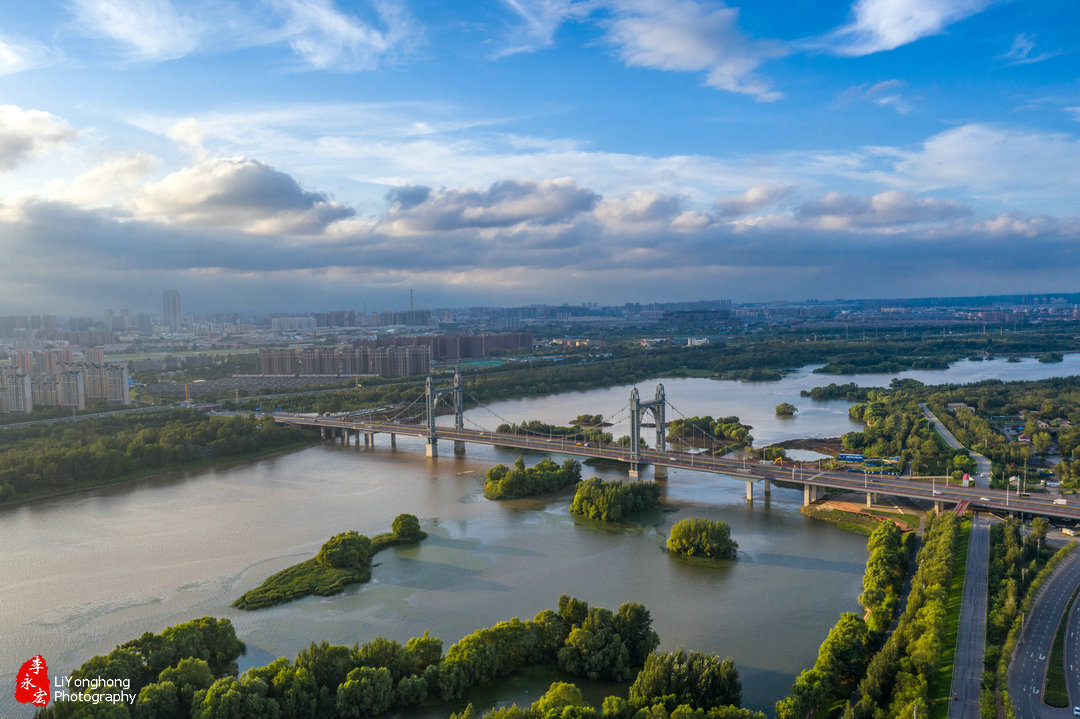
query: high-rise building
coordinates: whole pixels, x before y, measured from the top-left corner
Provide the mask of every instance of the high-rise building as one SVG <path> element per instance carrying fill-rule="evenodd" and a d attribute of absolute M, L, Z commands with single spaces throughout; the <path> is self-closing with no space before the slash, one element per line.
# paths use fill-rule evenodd
<path fill-rule="evenodd" d="M 32 396 L 32 384 L 30 375 L 19 371 L 13 368 L 1 367 L 0 372 L 0 412 L 17 412 L 30 413 L 33 407 Z"/>
<path fill-rule="evenodd" d="M 286 348 L 265 348 L 259 350 L 259 373 L 263 375 L 295 375 L 299 373 L 299 363 L 294 350 Z"/>
<path fill-rule="evenodd" d="M 168 290 L 164 292 L 163 299 L 164 315 L 163 313 L 164 322 L 169 328 L 171 332 L 176 332 L 180 330 L 181 324 L 180 293 L 176 290 Z"/>

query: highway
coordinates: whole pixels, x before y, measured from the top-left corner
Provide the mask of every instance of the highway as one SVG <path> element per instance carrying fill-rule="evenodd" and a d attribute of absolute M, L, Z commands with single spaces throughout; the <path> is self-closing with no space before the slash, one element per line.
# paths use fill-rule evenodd
<path fill-rule="evenodd" d="M 1073 605 L 1069 617 L 1069 622 L 1067 626 L 1065 642 L 1065 660 L 1070 706 L 1080 706 L 1080 597 Z"/>
<path fill-rule="evenodd" d="M 1006 512 L 1015 511 L 1046 515 L 1080 521 L 1080 502 L 1074 498 L 1062 505 L 1054 504 L 1052 498 L 1043 496 L 1011 497 L 1006 491 L 938 484 L 936 479 L 901 477 L 837 471 L 820 471 L 805 467 L 779 466 L 752 461 L 708 456 L 676 451 L 661 452 L 642 448 L 638 461 L 655 465 L 724 474 L 745 481 L 773 480 L 791 482 L 813 486 L 874 493 L 954 504 L 967 500 L 974 507 Z M 547 452 L 610 459 L 630 464 L 636 460 L 629 448 L 563 439 L 438 426 L 435 431 L 437 440 L 473 442 Z M 419 437 L 427 437 L 427 425 L 371 421 L 358 421 L 348 418 L 321 417 L 316 418 L 274 414 L 275 422 L 311 429 L 340 429 L 363 433 L 387 433 Z"/>
<path fill-rule="evenodd" d="M 1080 581 L 1080 552 L 1074 551 L 1055 571 L 1042 587 L 1030 614 L 1025 623 L 1010 666 L 1008 680 L 1010 698 L 1017 710 L 1017 717 L 1041 719 L 1072 716 L 1071 707 L 1063 709 L 1049 707 L 1042 703 L 1042 694 L 1048 660 L 1059 621 L 1066 609 L 1066 604 Z M 1076 689 L 1077 672 L 1073 671 L 1070 678 L 1071 690 Z M 1076 646 L 1070 646 L 1073 653 L 1071 657 L 1075 661 Z"/>

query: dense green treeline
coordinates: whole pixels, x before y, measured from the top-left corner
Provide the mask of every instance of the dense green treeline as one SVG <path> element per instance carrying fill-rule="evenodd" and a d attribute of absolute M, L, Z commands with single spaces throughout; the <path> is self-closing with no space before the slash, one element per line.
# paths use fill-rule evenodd
<path fill-rule="evenodd" d="M 704 557 L 714 559 L 735 559 L 739 543 L 731 539 L 729 525 L 722 521 L 699 518 L 685 518 L 674 523 L 666 543 L 668 551 L 678 554 L 693 557 Z"/>
<path fill-rule="evenodd" d="M 615 522 L 630 515 L 660 508 L 659 488 L 654 482 L 639 482 L 625 483 L 615 480 L 607 481 L 594 477 L 579 483 L 570 509 L 571 513 L 602 521 Z"/>
<path fill-rule="evenodd" d="M 840 399 L 855 402 L 865 402 L 872 388 L 860 387 L 854 382 L 842 385 L 831 383 L 825 387 L 820 386 L 814 387 L 809 390 L 800 390 L 800 396 L 812 398 L 817 401 Z"/>
<path fill-rule="evenodd" d="M 389 547 L 418 541 L 426 537 L 414 515 L 401 513 L 392 521 L 392 531 L 370 538 L 352 530 L 335 535 L 322 545 L 316 556 L 285 569 L 269 577 L 258 587 L 249 591 L 234 601 L 233 605 L 240 609 L 251 610 L 275 605 L 310 595 L 327 596 L 340 592 L 346 585 L 369 582 L 371 574 L 371 560 L 374 554 Z"/>
<path fill-rule="evenodd" d="M 1008 706 L 1007 671 L 1025 613 L 1030 611 L 1032 600 L 1042 582 L 1067 553 L 1060 551 L 1052 556 L 1045 543 L 1048 522 L 1040 517 L 1032 521 L 1032 531 L 1024 537 L 1019 522 L 1011 518 L 1005 523 L 992 525 L 990 529 L 990 555 L 988 567 L 988 594 L 983 686 L 980 701 L 980 715 L 991 718 L 998 716 L 998 705 Z M 1070 542 L 1063 550 L 1071 550 L 1075 545 Z"/>
<path fill-rule="evenodd" d="M 960 532 L 960 519 L 951 513 L 934 516 L 924 536 L 924 544 L 917 557 L 917 569 L 912 581 L 905 610 L 896 628 L 883 645 L 871 658 L 858 685 L 858 700 L 845 709 L 844 719 L 886 719 L 910 716 L 929 716 L 929 686 L 938 669 L 946 631 L 947 599 L 954 565 L 956 543 Z"/>
<path fill-rule="evenodd" d="M 776 704 L 776 719 L 804 719 L 850 695 L 865 672 L 867 665 L 884 640 L 885 633 L 894 616 L 907 567 L 913 533 L 903 533 L 893 522 L 880 522 L 868 540 L 869 557 L 864 575 L 864 590 L 858 599 L 866 610 L 867 620 L 852 613 L 844 613 L 820 646 L 817 660 L 812 668 L 801 673 L 787 696 Z"/>
<path fill-rule="evenodd" d="M 495 708 L 483 714 L 483 719 L 765 719 L 765 714 L 731 705 L 710 707 L 706 709 L 695 708 L 688 704 L 680 704 L 669 709 L 670 701 L 647 703 L 640 701 L 628 701 L 618 696 L 608 696 L 599 710 L 585 703 L 580 690 L 572 684 L 557 682 L 551 685 L 546 693 L 529 707 L 512 706 Z M 451 719 L 479 719 L 471 703 L 464 711 L 451 714 Z"/>
<path fill-rule="evenodd" d="M 113 416 L 73 423 L 42 425 L 3 432 L 0 447 L 0 501 L 77 487 L 103 484 L 166 469 L 178 469 L 201 461 L 218 460 L 301 446 L 315 440 L 299 430 L 277 425 L 272 421 L 249 417 L 214 417 L 192 410 L 177 410 L 169 412 Z"/>
<path fill-rule="evenodd" d="M 871 633 L 881 635 L 887 630 L 894 617 L 908 567 L 908 560 L 915 533 L 902 531 L 893 521 L 883 521 L 871 534 L 868 541 L 869 555 L 864 573 L 863 590 L 859 597 L 859 603 L 865 608 L 867 629 Z"/>
<path fill-rule="evenodd" d="M 720 439 L 725 439 L 742 444 L 750 445 L 754 442 L 749 432 L 753 427 L 741 423 L 738 417 L 734 416 L 723 417 L 715 419 L 709 415 L 675 419 L 667 423 L 668 438 L 691 442 L 707 440 L 713 437 Z"/>
<path fill-rule="evenodd" d="M 485 476 L 484 493 L 487 498 L 493 500 L 518 498 L 537 495 L 558 490 L 578 483 L 581 478 L 581 464 L 576 460 L 568 458 L 560 465 L 549 458 L 544 458 L 533 467 L 526 468 L 522 456 L 515 461 L 512 469 L 500 464 L 489 469 Z"/>
<path fill-rule="evenodd" d="M 530 420 L 517 424 L 503 423 L 496 428 L 496 432 L 544 437 L 570 438 L 602 444 L 613 444 L 613 436 L 605 431 L 599 426 L 584 426 L 576 424 L 571 426 L 552 425 L 538 420 Z"/>
<path fill-rule="evenodd" d="M 843 434 L 843 444 L 846 449 L 875 457 L 901 457 L 901 467 L 910 464 L 912 473 L 943 474 L 962 465 L 966 472 L 974 463 L 965 452 L 955 452 L 946 446 L 920 408 L 917 390 L 904 385 L 905 381 L 893 383 L 894 387 L 888 391 L 871 391 L 866 402 L 852 406 L 849 411 L 850 417 L 867 425 L 864 431 Z"/>
<path fill-rule="evenodd" d="M 158 635 L 148 632 L 119 646 L 108 654 L 93 657 L 71 673 L 72 681 L 102 679 L 130 680 L 129 692 L 140 697 L 132 711 L 124 704 L 98 704 L 80 701 L 58 701 L 35 714 L 40 719 L 64 719 L 70 717 L 125 717 L 132 715 L 139 717 L 191 716 L 191 710 L 196 694 L 205 693 L 217 676 L 234 675 L 237 670 L 235 661 L 247 648 L 237 637 L 229 620 L 204 617 L 168 628 Z M 156 711 L 163 707 L 173 713 L 167 714 Z M 109 693 L 114 689 L 101 689 L 99 693 Z M 139 702 L 145 705 L 142 711 L 138 711 Z"/>
<path fill-rule="evenodd" d="M 288 719 L 294 717 L 367 717 L 416 704 L 430 697 L 445 701 L 464 697 L 473 687 L 533 664 L 549 664 L 576 676 L 622 681 L 633 678 L 659 642 L 648 611 L 639 604 L 625 603 L 614 613 L 564 595 L 560 598 L 557 611 L 547 609 L 528 622 L 515 618 L 472 633 L 442 652 L 442 642 L 425 634 L 403 644 L 382 638 L 352 647 L 313 643 L 292 661 L 282 658 L 237 677 L 235 659 L 245 651 L 228 620 L 205 618 L 167 629 L 160 635 L 146 634 L 104 656 L 94 657 L 73 673 L 72 677 L 131 679 L 130 691 L 138 697 L 132 706 L 61 700 L 38 714 L 44 719 L 100 717 L 150 719 Z"/>
<path fill-rule="evenodd" d="M 851 689 L 861 676 L 872 649 L 873 638 L 868 634 L 865 622 L 854 613 L 844 613 L 831 630 L 819 649 L 818 657 L 813 667 L 798 676 L 789 695 L 776 704 L 776 719 L 806 719 L 830 704 L 839 696 L 849 694 Z"/>
<path fill-rule="evenodd" d="M 1032 530 L 1026 537 L 1022 536 L 1020 523 L 1013 518 L 991 526 L 990 555 L 988 566 L 988 593 L 985 661 L 987 668 L 996 666 L 1002 646 L 1013 623 L 1020 612 L 1020 608 L 1026 589 L 1050 555 L 1045 546 L 1045 538 L 1048 528 L 1046 519 L 1038 516 L 1032 523 Z"/>

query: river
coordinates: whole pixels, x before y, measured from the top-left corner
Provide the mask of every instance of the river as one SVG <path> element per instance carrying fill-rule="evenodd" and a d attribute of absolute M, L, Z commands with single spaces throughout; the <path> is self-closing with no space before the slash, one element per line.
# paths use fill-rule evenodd
<path fill-rule="evenodd" d="M 682 645 L 734 657 L 743 681 L 744 705 L 769 711 L 799 673 L 813 663 L 820 642 L 842 611 L 857 611 L 866 540 L 801 516 L 801 492 L 775 488 L 770 502 L 745 503 L 744 484 L 714 475 L 674 470 L 663 491 L 668 510 L 659 524 L 612 531 L 575 520 L 568 512 L 570 492 L 536 501 L 488 502 L 480 492 L 481 476 L 492 463 L 513 461 L 515 453 L 473 444 L 464 457 L 454 457 L 448 442 L 437 460 L 426 459 L 422 442 L 401 437 L 395 450 L 381 434 L 373 450 L 327 444 L 234 466 L 173 474 L 0 510 L 0 576 L 4 581 L 0 620 L 0 683 L 11 688 L 19 664 L 41 652 L 53 673 L 63 675 L 88 658 L 140 634 L 203 615 L 230 617 L 248 648 L 241 668 L 265 664 L 278 655 L 292 656 L 312 640 L 351 644 L 382 635 L 403 641 L 428 629 L 447 646 L 474 629 L 514 616 L 530 617 L 566 593 L 612 609 L 627 600 L 648 606 L 665 650 Z M 801 371 L 773 383 L 720 382 L 702 379 L 664 380 L 673 411 L 667 415 L 734 414 L 753 425 L 757 445 L 802 436 L 835 436 L 856 427 L 847 418 L 847 401 L 811 402 L 798 391 L 833 381 L 887 386 L 890 376 L 831 377 Z M 395 548 L 378 556 L 372 582 L 331 598 L 311 598 L 254 613 L 234 610 L 229 603 L 270 574 L 312 554 L 332 534 L 353 528 L 369 535 L 384 531 L 401 511 L 418 515 L 430 537 L 417 547 Z M 629 386 L 494 403 L 467 413 L 467 427 L 533 418 L 562 423 L 581 413 L 616 414 L 629 398 Z M 670 524 L 687 515 L 728 521 L 740 546 L 739 560 L 725 568 L 704 568 L 675 561 L 661 550 Z M 1080 356 L 1068 355 L 1065 364 L 962 362 L 947 371 L 903 373 L 930 382 L 956 382 L 1080 373 Z M 499 697 L 530 701 L 543 686 L 518 681 Z M 0 696 L 0 716 L 31 715 L 5 691 Z M 794 419 L 776 419 L 772 407 L 785 400 L 800 408 Z M 586 468 L 586 475 L 624 477 L 618 468 Z M 651 398 L 656 383 L 639 385 L 643 398 Z"/>

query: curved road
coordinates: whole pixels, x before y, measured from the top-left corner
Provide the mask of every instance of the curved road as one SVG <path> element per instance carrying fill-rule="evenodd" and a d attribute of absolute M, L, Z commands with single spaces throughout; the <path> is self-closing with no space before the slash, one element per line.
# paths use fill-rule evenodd
<path fill-rule="evenodd" d="M 1080 706 L 1080 598 L 1073 605 L 1066 631 L 1065 646 L 1065 653 L 1066 673 L 1070 706 Z"/>
<path fill-rule="evenodd" d="M 1009 669 L 1008 684 L 1010 696 L 1019 717 L 1046 719 L 1073 716 L 1071 708 L 1054 708 L 1043 704 L 1042 695 L 1049 656 L 1059 622 L 1066 610 L 1066 605 L 1076 587 L 1080 584 L 1080 553 L 1073 551 L 1044 584 L 1025 623 Z M 1071 696 L 1075 704 L 1079 690 L 1077 672 L 1071 671 L 1068 678 Z M 1075 668 L 1078 658 L 1075 637 L 1067 656 Z M 1077 621 L 1074 616 L 1069 626 L 1077 632 Z"/>

